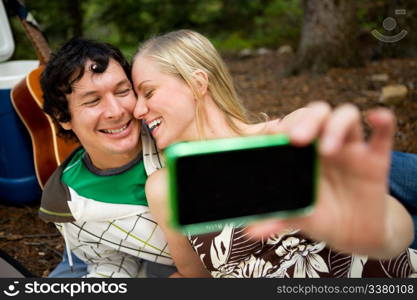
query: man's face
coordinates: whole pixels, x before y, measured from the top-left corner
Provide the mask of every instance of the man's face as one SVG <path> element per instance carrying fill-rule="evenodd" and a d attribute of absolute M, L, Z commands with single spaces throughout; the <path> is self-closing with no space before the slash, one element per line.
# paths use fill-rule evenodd
<path fill-rule="evenodd" d="M 67 96 L 69 109 L 71 116 L 71 121 L 60 124 L 67 130 L 71 129 L 77 136 L 79 140 L 90 156 L 95 166 L 102 169 L 113 168 L 125 164 L 135 157 L 140 150 L 139 138 L 140 134 L 140 122 L 132 116 L 136 101 L 136 98 L 129 81 L 122 67 L 115 60 L 111 59 L 105 73 L 93 73 L 90 69 L 91 62 L 86 63 L 84 76 L 77 82 L 73 84 L 73 92 Z"/>

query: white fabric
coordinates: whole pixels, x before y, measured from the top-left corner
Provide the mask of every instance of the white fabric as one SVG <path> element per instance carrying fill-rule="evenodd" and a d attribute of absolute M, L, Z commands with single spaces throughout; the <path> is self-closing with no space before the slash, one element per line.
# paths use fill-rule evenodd
<path fill-rule="evenodd" d="M 133 216 L 142 213 L 146 212 L 149 210 L 146 206 L 123 204 L 117 204 L 100 202 L 93 199 L 84 197 L 78 194 L 76 191 L 69 187 L 71 197 L 71 201 L 67 202 L 73 216 L 77 221 L 106 221 L 110 219 L 119 219 Z"/>
<path fill-rule="evenodd" d="M 104 203 L 80 196 L 76 191 L 70 188 L 71 201 L 67 202 L 76 221 L 69 223 L 56 223 L 57 227 L 63 234 L 66 242 L 72 252 L 88 264 L 88 273 L 86 277 L 137 277 L 140 270 L 139 258 L 167 265 L 173 265 L 173 261 L 167 247 L 167 243 L 163 233 L 150 214 L 149 208 L 145 206 Z M 141 134 L 145 169 L 148 175 L 161 168 L 163 163 L 145 124 L 143 125 Z"/>

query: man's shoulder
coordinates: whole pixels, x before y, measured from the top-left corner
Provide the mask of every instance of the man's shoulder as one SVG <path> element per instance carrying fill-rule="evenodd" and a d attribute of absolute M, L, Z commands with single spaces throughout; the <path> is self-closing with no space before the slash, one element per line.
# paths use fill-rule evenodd
<path fill-rule="evenodd" d="M 67 203 L 67 201 L 71 201 L 70 193 L 67 185 L 61 179 L 63 172 L 76 156 L 85 151 L 82 147 L 76 148 L 52 174 L 49 178 L 43 190 L 39 212 L 39 216 L 46 222 L 69 222 L 74 220 Z"/>

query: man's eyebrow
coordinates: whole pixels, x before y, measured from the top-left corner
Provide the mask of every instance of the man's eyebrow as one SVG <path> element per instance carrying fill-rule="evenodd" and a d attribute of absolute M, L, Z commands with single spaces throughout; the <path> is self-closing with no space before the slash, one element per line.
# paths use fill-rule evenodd
<path fill-rule="evenodd" d="M 81 98 L 85 98 L 89 96 L 94 95 L 98 93 L 97 91 L 93 90 L 94 91 L 89 91 L 82 94 L 81 97 Z"/>
<path fill-rule="evenodd" d="M 117 88 L 127 83 L 131 83 L 130 82 L 128 79 L 124 79 L 120 81 L 116 84 L 116 88 Z"/>
<path fill-rule="evenodd" d="M 94 95 L 98 93 L 98 91 L 94 90 L 86 92 L 81 95 L 81 98 L 85 98 L 89 96 Z M 115 85 L 116 89 L 123 85 L 130 82 L 129 81 L 128 79 L 124 79 L 120 81 Z"/>

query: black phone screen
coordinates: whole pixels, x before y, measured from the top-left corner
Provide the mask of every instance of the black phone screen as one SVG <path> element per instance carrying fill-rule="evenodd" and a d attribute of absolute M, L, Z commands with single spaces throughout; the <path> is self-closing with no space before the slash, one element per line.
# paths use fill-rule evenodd
<path fill-rule="evenodd" d="M 178 158 L 177 165 L 178 220 L 181 225 L 186 225 L 274 212 L 294 210 L 310 206 L 314 199 L 315 163 L 315 147 L 311 145 L 304 147 L 296 147 L 289 145 L 283 145 L 252 149 L 239 150 L 182 157 Z"/>

